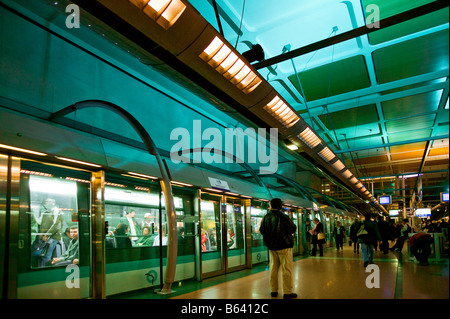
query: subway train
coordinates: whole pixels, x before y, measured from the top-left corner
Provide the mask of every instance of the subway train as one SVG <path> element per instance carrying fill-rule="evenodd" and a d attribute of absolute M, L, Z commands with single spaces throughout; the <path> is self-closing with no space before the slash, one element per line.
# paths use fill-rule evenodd
<path fill-rule="evenodd" d="M 8 296 L 18 298 L 88 298 L 92 296 L 93 283 L 99 275 L 104 277 L 104 295 L 108 296 L 151 287 L 156 289 L 162 284 L 167 258 L 167 215 L 158 177 L 104 166 L 99 169 L 92 163 L 69 162 L 64 157 L 27 154 L 25 149 L 7 149 L 3 144 L 0 150 L 2 218 L 2 223 L 8 227 L 5 235 L 7 260 L 1 271 L 8 271 Z M 260 223 L 269 208 L 270 195 L 260 186 L 254 182 L 186 165 L 183 170 L 172 169 L 172 186 L 177 217 L 178 243 L 175 284 L 187 280 L 198 280 L 251 267 L 256 264 L 267 263 L 268 251 L 263 243 L 259 228 Z M 271 189 L 271 196 L 282 198 L 285 204 L 284 210 L 298 227 L 295 236 L 294 255 L 307 253 L 306 233 L 309 221 L 316 216 L 325 224 L 327 243 L 331 244 L 331 227 L 336 219 L 348 226 L 357 213 L 320 204 L 316 201 L 309 201 L 292 192 L 281 192 Z M 79 253 L 75 262 L 59 261 L 70 250 L 71 228 L 78 232 Z M 94 244 L 99 235 L 103 236 L 104 249 L 103 260 L 93 258 Z M 105 229 L 94 229 L 92 219 L 93 211 L 104 214 Z M 103 173 L 104 178 L 99 186 L 91 181 L 99 171 Z M 227 185 L 221 189 L 215 184 L 211 186 L 210 178 Z M 103 192 L 103 200 L 99 203 L 92 192 Z M 104 274 L 99 274 L 98 263 L 104 263 Z M 74 281 L 69 280 L 77 275 L 77 289 L 73 289 Z M 147 171 L 152 171 L 150 163 Z"/>

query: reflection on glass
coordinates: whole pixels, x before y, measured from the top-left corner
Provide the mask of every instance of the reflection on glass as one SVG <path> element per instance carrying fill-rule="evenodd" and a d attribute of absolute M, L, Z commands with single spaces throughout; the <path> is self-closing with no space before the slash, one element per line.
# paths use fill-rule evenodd
<path fill-rule="evenodd" d="M 161 221 L 159 217 L 159 193 L 149 193 L 148 190 L 131 190 L 122 188 L 106 186 L 105 189 L 105 199 L 107 203 L 105 206 L 105 216 L 108 223 L 108 232 L 106 236 L 106 249 L 140 247 L 164 246 L 167 246 L 167 215 L 164 210 L 165 202 L 163 194 L 161 200 L 163 211 Z M 178 197 L 174 197 L 175 208 L 177 209 L 176 216 L 184 216 L 182 198 Z M 177 222 L 177 227 L 179 231 L 184 228 L 184 222 Z M 160 223 L 162 226 L 162 237 L 160 242 Z"/>
<path fill-rule="evenodd" d="M 218 239 L 216 217 L 214 207 L 215 202 L 202 200 L 201 203 L 201 226 L 202 224 L 201 233 L 201 244 L 202 252 L 214 251 L 218 251 Z"/>
<path fill-rule="evenodd" d="M 29 180 L 30 202 L 30 212 L 28 213 L 30 217 L 31 247 L 31 267 L 36 268 L 58 266 L 79 263 L 78 224 L 76 221 L 72 221 L 72 213 L 77 213 L 77 184 L 73 181 L 62 180 L 58 178 L 30 175 Z"/>

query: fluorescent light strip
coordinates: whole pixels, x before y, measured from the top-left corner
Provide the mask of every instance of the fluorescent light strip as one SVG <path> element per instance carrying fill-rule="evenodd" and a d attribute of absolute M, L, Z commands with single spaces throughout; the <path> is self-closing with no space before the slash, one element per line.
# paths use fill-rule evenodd
<path fill-rule="evenodd" d="M 356 184 L 358 181 L 356 177 L 352 177 L 349 181 L 354 184 Z"/>
<path fill-rule="evenodd" d="M 208 63 L 211 67 L 215 68 L 217 72 L 221 74 L 239 89 L 246 94 L 250 93 L 260 85 L 262 81 L 251 69 L 248 65 L 246 65 L 217 35 L 204 51 L 198 56 L 203 60 Z"/>
<path fill-rule="evenodd" d="M 35 155 L 46 156 L 47 154 L 30 150 L 16 147 L 11 146 L 3 144 L 0 144 L 0 148 L 3 148 L 7 149 L 12 150 L 23 152 L 33 154 Z"/>
<path fill-rule="evenodd" d="M 126 186 L 122 184 L 113 183 L 109 182 L 105 182 L 106 187 L 107 186 L 118 187 L 122 188 L 126 188 Z"/>
<path fill-rule="evenodd" d="M 71 181 L 79 182 L 88 184 L 91 182 L 88 180 L 79 179 L 77 178 L 67 177 L 64 179 Z"/>
<path fill-rule="evenodd" d="M 157 177 L 151 176 L 137 173 L 133 172 L 128 172 L 128 174 L 133 175 L 139 177 L 141 177 L 151 179 L 157 180 L 159 178 Z"/>
<path fill-rule="evenodd" d="M 283 102 L 279 96 L 276 96 L 272 101 L 267 104 L 264 108 L 267 112 L 273 116 L 283 125 L 288 128 L 292 126 L 300 120 L 300 119 L 295 113 L 287 104 Z"/>
<path fill-rule="evenodd" d="M 311 148 L 313 148 L 317 146 L 321 141 L 318 136 L 316 136 L 312 130 L 308 127 L 303 132 L 298 135 L 299 138 L 304 142 Z"/>
<path fill-rule="evenodd" d="M 335 154 L 327 147 L 326 146 L 323 150 L 318 153 L 318 155 L 322 157 L 323 159 L 327 161 L 331 161 L 335 156 Z"/>
<path fill-rule="evenodd" d="M 77 163 L 89 166 L 96 167 L 101 167 L 101 165 L 99 165 L 91 163 L 81 161 L 68 158 L 62 157 L 56 157 L 56 158 L 66 161 Z"/>
<path fill-rule="evenodd" d="M 347 178 L 350 178 L 352 175 L 351 171 L 347 169 L 347 170 L 342 173 L 343 176 Z"/>
<path fill-rule="evenodd" d="M 337 171 L 341 171 L 344 167 L 345 169 L 345 165 L 339 160 L 333 164 L 332 165 Z"/>
<path fill-rule="evenodd" d="M 191 184 L 174 181 L 171 181 L 171 185 L 172 184 L 180 186 L 184 186 L 191 187 L 194 185 Z"/>
<path fill-rule="evenodd" d="M 146 191 L 146 192 L 150 192 L 150 189 L 145 187 L 137 186 L 135 186 L 135 190 Z"/>
<path fill-rule="evenodd" d="M 205 191 L 210 191 L 222 193 L 223 191 L 217 189 L 207 188 L 202 189 Z"/>
<path fill-rule="evenodd" d="M 186 6 L 179 0 L 128 0 L 141 10 L 149 17 L 156 22 L 162 27 L 167 30 L 176 23 L 186 8 Z"/>
<path fill-rule="evenodd" d="M 33 175 L 49 177 L 53 177 L 53 175 L 51 174 L 40 172 L 25 170 L 22 169 L 21 172 L 22 174 L 26 174 Z"/>

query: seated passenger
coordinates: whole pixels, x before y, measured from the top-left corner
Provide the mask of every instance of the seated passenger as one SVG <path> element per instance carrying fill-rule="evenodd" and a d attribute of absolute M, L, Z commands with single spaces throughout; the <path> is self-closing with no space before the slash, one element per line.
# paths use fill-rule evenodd
<path fill-rule="evenodd" d="M 124 223 L 120 223 L 114 231 L 114 233 L 116 244 L 116 248 L 131 248 L 132 246 L 131 240 L 128 236 L 128 229 L 129 229 L 128 225 Z"/>
<path fill-rule="evenodd" d="M 142 230 L 142 237 L 139 238 L 136 244 L 136 246 L 146 246 L 148 247 L 153 245 L 153 241 L 154 239 L 151 235 L 151 230 L 149 226 L 144 226 Z"/>
<path fill-rule="evenodd" d="M 47 262 L 51 261 L 48 257 L 48 250 L 51 249 L 51 246 L 56 246 L 56 241 L 52 239 L 47 235 L 38 235 L 35 239 L 31 247 L 31 259 L 32 267 L 45 267 Z"/>
<path fill-rule="evenodd" d="M 79 252 L 78 227 L 76 226 L 72 226 L 69 228 L 70 232 L 69 236 L 71 240 L 67 249 L 65 253 L 59 257 L 57 258 L 53 258 L 51 263 L 55 266 L 61 265 L 74 264 L 78 264 L 79 262 Z"/>
<path fill-rule="evenodd" d="M 168 238 L 165 234 L 164 227 L 162 229 L 162 246 L 166 246 L 167 244 Z M 160 246 L 160 235 L 158 234 L 154 239 L 153 246 Z"/>

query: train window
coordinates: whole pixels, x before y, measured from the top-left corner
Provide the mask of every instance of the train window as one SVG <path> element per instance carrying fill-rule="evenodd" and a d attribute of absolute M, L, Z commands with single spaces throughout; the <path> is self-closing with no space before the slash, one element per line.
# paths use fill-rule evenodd
<path fill-rule="evenodd" d="M 262 220 L 267 211 L 260 208 L 255 207 L 251 207 L 251 223 L 252 239 L 254 240 L 258 240 L 262 239 L 262 236 L 259 230 L 261 225 Z"/>
<path fill-rule="evenodd" d="M 106 236 L 106 249 L 120 248 L 143 247 L 160 246 L 158 245 L 167 246 L 167 214 L 163 213 L 160 221 L 159 204 L 160 198 L 158 193 L 150 193 L 149 190 L 131 190 L 121 185 L 116 186 L 105 186 L 105 218 L 108 223 L 108 232 Z M 177 215 L 183 215 L 183 199 L 175 196 L 174 201 Z M 164 196 L 161 199 L 161 205 L 164 210 L 165 204 Z M 178 222 L 177 227 L 184 227 L 184 222 Z M 162 238 L 159 237 L 162 232 Z"/>
<path fill-rule="evenodd" d="M 216 216 L 220 218 L 220 213 L 216 214 L 215 210 L 217 210 L 218 203 L 213 201 L 201 200 L 201 226 L 202 224 L 201 233 L 202 252 L 214 251 L 218 251 L 218 241 L 220 237 L 220 220 L 216 220 Z"/>
<path fill-rule="evenodd" d="M 227 217 L 227 247 L 230 251 L 232 249 L 243 248 L 244 246 L 244 221 L 243 206 L 239 205 L 234 205 L 228 204 L 226 205 Z"/>
<path fill-rule="evenodd" d="M 49 176 L 44 176 L 30 175 L 28 184 L 30 200 L 30 211 L 27 213 L 30 215 L 31 259 L 31 268 L 37 268 L 59 266 L 79 263 L 79 241 L 77 194 L 77 182 Z"/>

